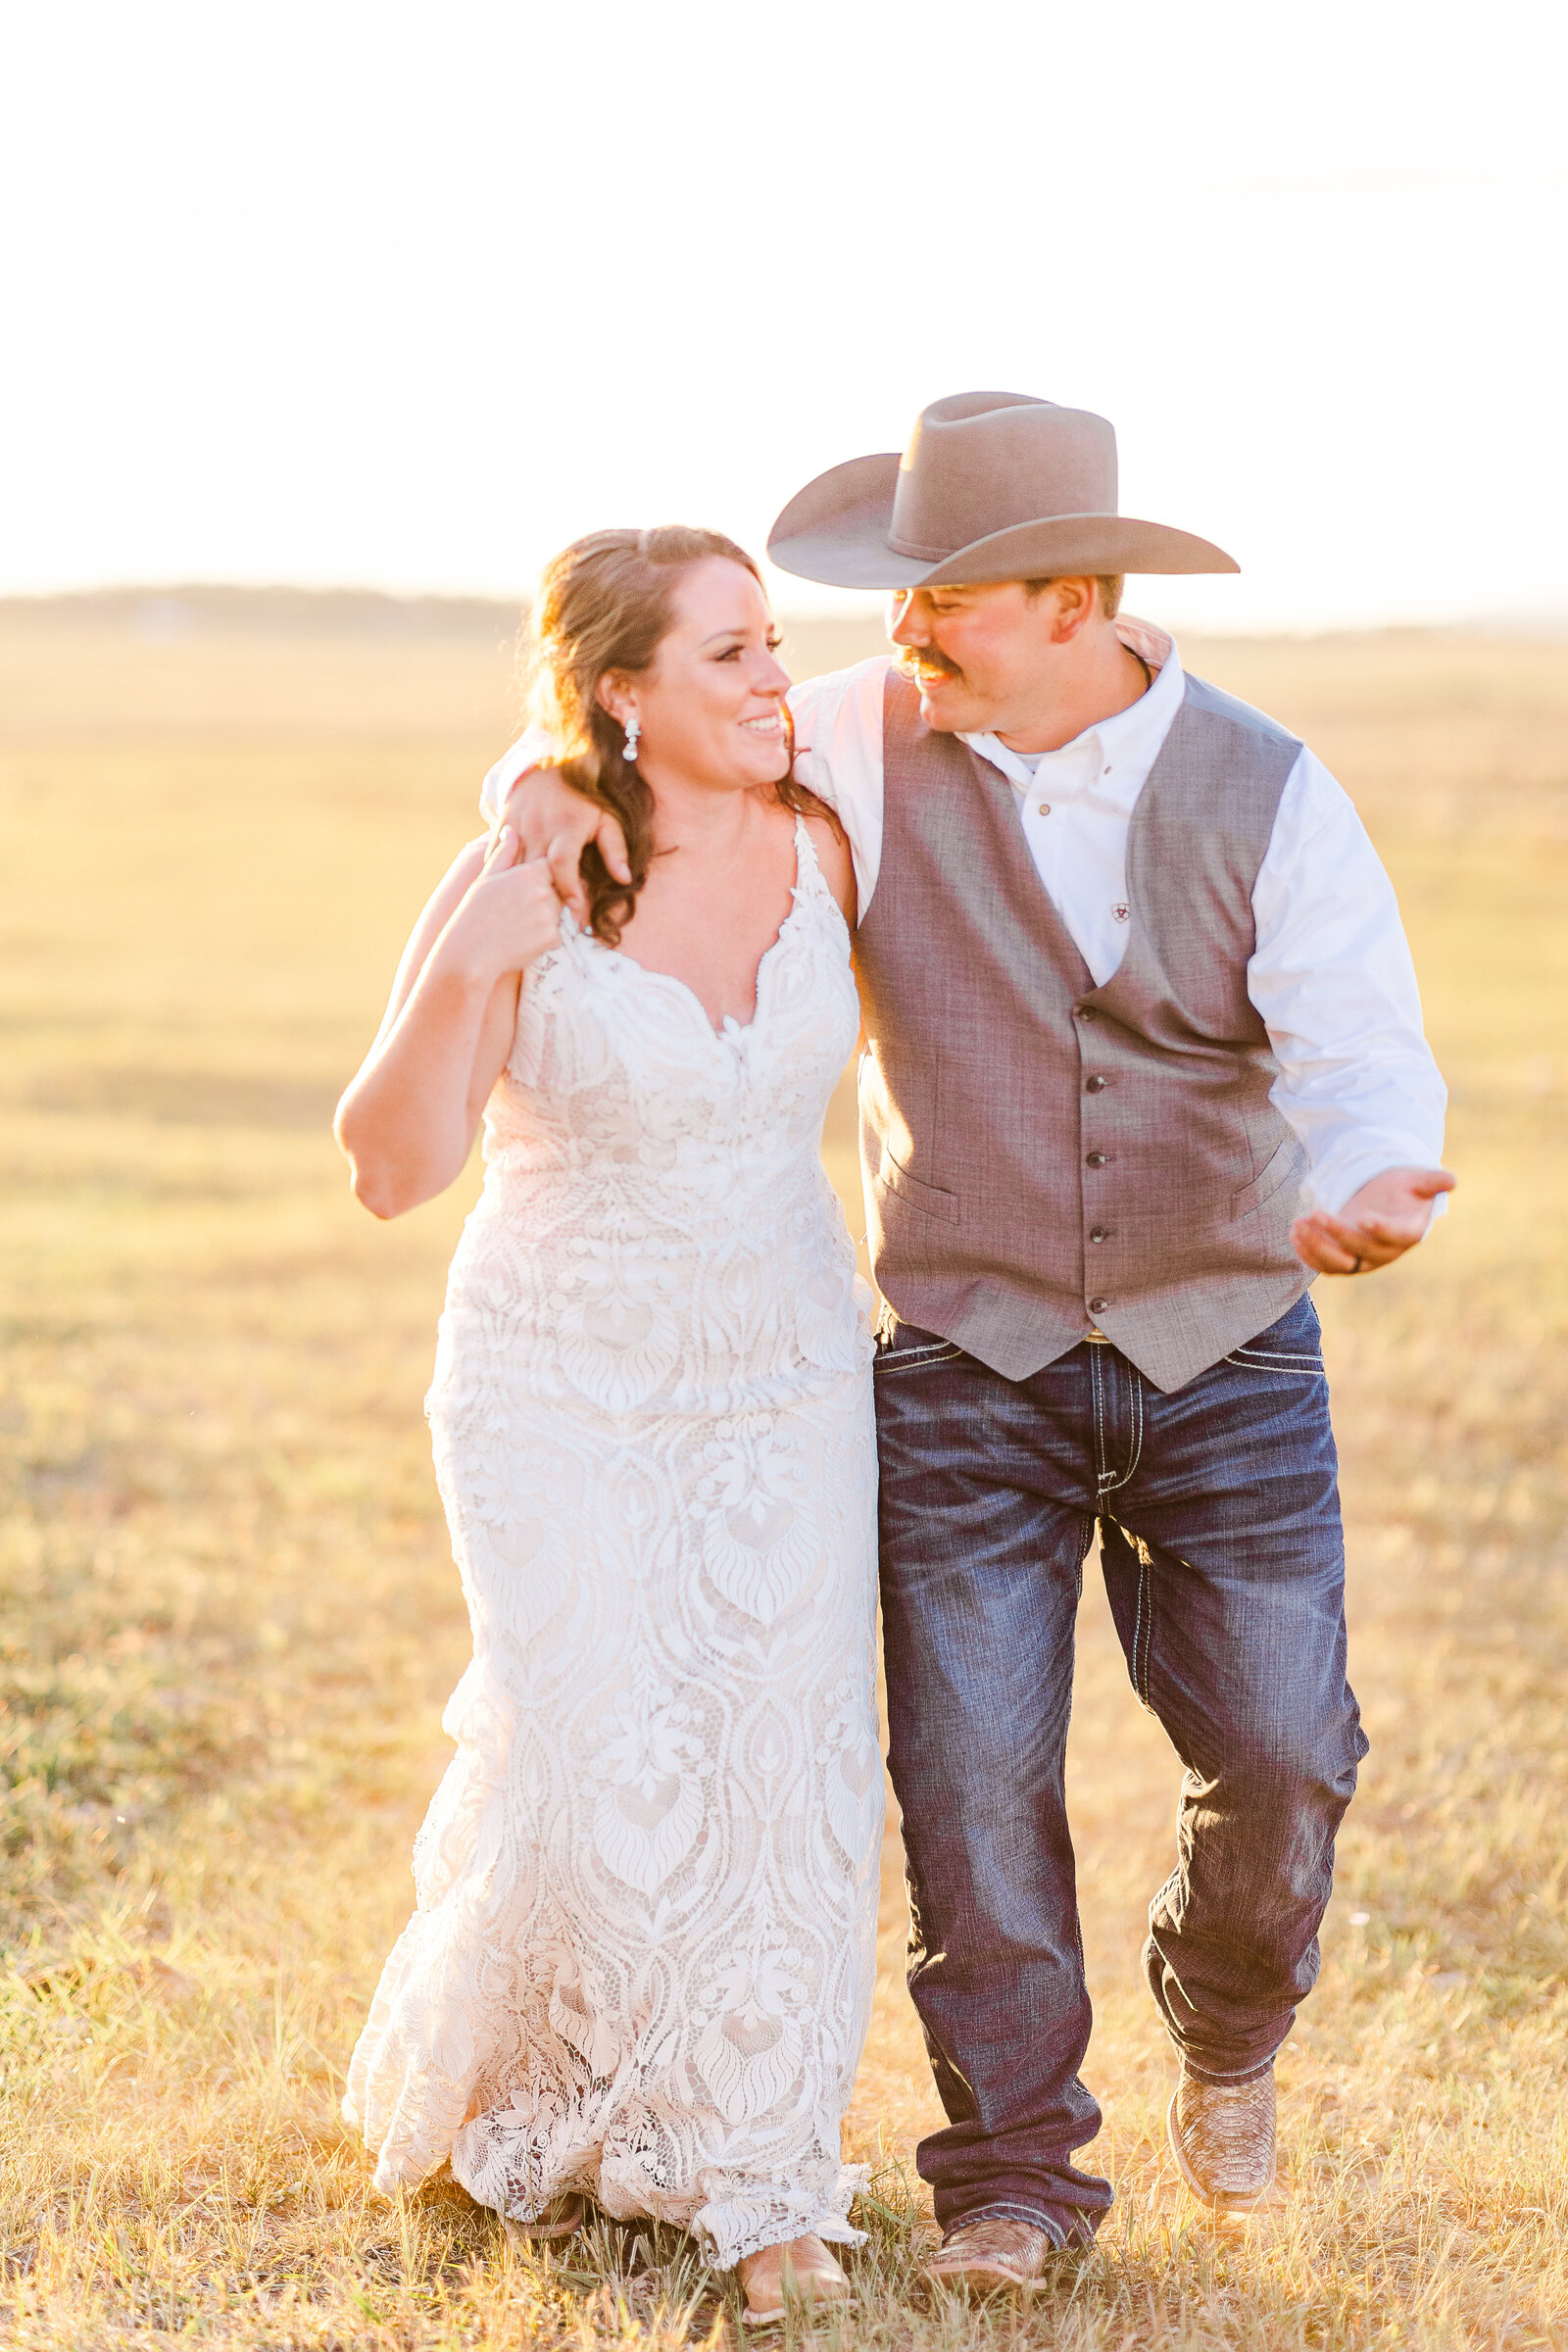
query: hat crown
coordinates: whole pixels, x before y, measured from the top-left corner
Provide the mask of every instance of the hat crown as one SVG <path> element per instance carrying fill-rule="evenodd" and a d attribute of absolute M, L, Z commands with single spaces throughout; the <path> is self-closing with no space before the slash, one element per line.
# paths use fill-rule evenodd
<path fill-rule="evenodd" d="M 887 544 L 901 556 L 935 564 L 982 538 L 1028 523 L 1068 515 L 1116 515 L 1118 491 L 1116 442 L 1113 425 L 1097 415 L 1006 392 L 970 392 L 942 399 L 921 411 L 900 465 Z"/>

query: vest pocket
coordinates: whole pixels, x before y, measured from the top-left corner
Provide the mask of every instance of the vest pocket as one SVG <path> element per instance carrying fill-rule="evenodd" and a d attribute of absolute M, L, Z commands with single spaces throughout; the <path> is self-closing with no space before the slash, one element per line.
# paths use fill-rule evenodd
<path fill-rule="evenodd" d="M 874 1180 L 878 1187 L 893 1194 L 902 1201 L 927 1215 L 955 1225 L 961 1221 L 958 1196 L 913 1176 L 898 1162 L 884 1145 L 879 1167 Z"/>
<path fill-rule="evenodd" d="M 1231 1197 L 1231 1217 L 1238 1218 L 1263 1205 L 1293 1178 L 1298 1180 L 1305 1167 L 1305 1156 L 1295 1134 L 1288 1131 L 1257 1177 Z"/>

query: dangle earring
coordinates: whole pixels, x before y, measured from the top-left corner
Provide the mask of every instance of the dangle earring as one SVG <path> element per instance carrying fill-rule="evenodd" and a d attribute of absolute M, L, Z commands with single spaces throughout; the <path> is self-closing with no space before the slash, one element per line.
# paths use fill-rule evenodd
<path fill-rule="evenodd" d="M 624 722 L 625 739 L 622 756 L 627 764 L 636 765 L 638 745 L 640 736 L 640 720 L 634 712 L 628 721 Z"/>

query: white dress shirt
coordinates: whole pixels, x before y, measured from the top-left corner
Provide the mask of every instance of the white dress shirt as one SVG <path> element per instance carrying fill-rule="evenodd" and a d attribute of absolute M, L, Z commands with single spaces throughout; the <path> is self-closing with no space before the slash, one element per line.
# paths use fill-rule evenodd
<path fill-rule="evenodd" d="M 1248 994 L 1263 1020 L 1280 1070 L 1270 1098 L 1300 1140 L 1309 1161 L 1305 1203 L 1336 1212 L 1369 1179 L 1390 1166 L 1440 1166 L 1447 1094 L 1423 1035 L 1419 991 L 1392 885 L 1348 797 L 1310 751 L 1302 749 L 1287 780 L 1252 896 L 1256 945 L 1248 968 Z M 1152 625 L 1123 616 L 1117 632 L 1155 675 L 1136 703 L 1053 752 L 1020 757 L 990 734 L 961 738 L 1012 785 L 1024 837 L 1043 885 L 1099 986 L 1119 967 L 1127 938 L 1126 843 L 1132 811 L 1184 697 L 1184 675 L 1172 639 Z M 806 681 L 789 694 L 797 737 L 796 776 L 838 813 L 853 852 L 860 914 L 872 901 L 880 863 L 883 820 L 883 687 L 891 657 L 877 657 L 848 670 Z M 531 729 L 487 775 L 480 803 L 493 819 L 517 774 L 550 750 L 548 738 Z"/>

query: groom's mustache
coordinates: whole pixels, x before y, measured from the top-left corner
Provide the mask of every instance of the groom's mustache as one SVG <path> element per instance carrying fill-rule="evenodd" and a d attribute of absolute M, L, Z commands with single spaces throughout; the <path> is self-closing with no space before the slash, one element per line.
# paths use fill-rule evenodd
<path fill-rule="evenodd" d="M 957 665 L 934 648 L 901 648 L 896 657 L 894 666 L 901 675 L 917 683 L 922 672 L 928 675 L 933 672 L 955 677 L 961 674 Z"/>

